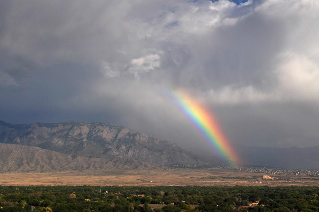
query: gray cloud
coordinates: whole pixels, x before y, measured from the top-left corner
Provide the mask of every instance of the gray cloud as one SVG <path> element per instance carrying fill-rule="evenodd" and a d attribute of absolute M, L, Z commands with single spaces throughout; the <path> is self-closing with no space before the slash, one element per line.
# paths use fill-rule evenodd
<path fill-rule="evenodd" d="M 56 1 L 52 2 L 36 0 L 15 1 L 0 2 L 0 118 L 6 121 L 23 123 L 36 121 L 49 122 L 77 120 L 88 121 L 99 121 L 118 124 L 140 131 L 150 133 L 160 138 L 172 140 L 193 149 L 205 149 L 208 145 L 202 137 L 164 94 L 167 90 L 182 89 L 188 90 L 200 101 L 212 109 L 234 145 L 279 146 L 306 146 L 318 144 L 319 100 L 317 92 L 319 88 L 319 44 L 318 37 L 319 3 L 311 0 L 298 1 L 270 0 L 259 2 L 250 1 L 240 5 L 224 0 L 213 3 L 209 1 L 163 1 L 157 0 L 132 2 L 127 0 L 115 1 Z"/>

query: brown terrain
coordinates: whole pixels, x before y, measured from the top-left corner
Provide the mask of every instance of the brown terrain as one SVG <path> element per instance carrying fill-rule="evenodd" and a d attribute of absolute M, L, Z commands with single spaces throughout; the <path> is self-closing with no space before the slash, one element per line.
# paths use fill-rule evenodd
<path fill-rule="evenodd" d="M 294 174 L 288 174 L 270 175 L 275 179 L 269 180 L 263 180 L 264 173 L 255 173 L 224 169 L 214 169 L 172 169 L 150 170 L 116 170 L 94 171 L 72 172 L 37 173 L 4 173 L 0 174 L 0 185 L 14 185 L 18 186 L 39 185 L 54 186 L 61 185 L 78 186 L 82 185 L 105 186 L 236 186 L 234 185 L 243 186 L 319 186 L 319 176 L 297 176 Z"/>
<path fill-rule="evenodd" d="M 242 169 L 215 168 L 224 166 L 215 158 L 202 158 L 182 149 L 178 146 L 167 141 L 160 140 L 148 135 L 117 126 L 100 123 L 86 123 L 78 122 L 47 124 L 40 123 L 16 125 L 0 121 L 0 185 L 69 185 L 130 186 L 156 186 L 165 185 L 184 186 L 188 185 L 209 186 L 232 186 L 236 185 L 247 186 L 277 186 L 281 185 L 286 186 L 295 185 L 302 186 L 319 185 L 319 171 L 293 171 L 257 169 L 248 168 Z M 316 161 L 316 149 L 311 153 L 315 159 L 310 161 Z M 251 151 L 250 155 L 262 152 L 261 150 Z M 299 155 L 292 152 L 295 157 Z"/>
<path fill-rule="evenodd" d="M 27 125 L 13 125 L 0 121 L 0 173 L 7 172 L 61 172 L 91 170 L 120 169 L 131 169 L 169 167 L 205 167 L 209 166 L 208 162 L 170 142 L 157 139 L 153 137 L 142 133 L 134 132 L 125 128 L 111 125 L 107 125 L 100 123 L 85 123 L 77 122 L 50 124 L 44 124 L 38 123 Z"/>

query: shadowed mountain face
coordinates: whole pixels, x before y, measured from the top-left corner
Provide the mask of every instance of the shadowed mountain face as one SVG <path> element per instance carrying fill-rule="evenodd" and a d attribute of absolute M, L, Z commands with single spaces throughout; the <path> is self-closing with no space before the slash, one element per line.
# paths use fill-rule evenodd
<path fill-rule="evenodd" d="M 167 141 L 163 141 L 142 133 L 134 132 L 128 129 L 122 127 L 97 123 L 83 123 L 79 122 L 48 124 L 36 123 L 28 125 L 15 125 L 6 123 L 0 121 L 0 172 L 33 172 L 80 170 L 123 169 L 173 167 L 210 167 L 224 164 L 216 158 L 209 159 L 196 156 Z M 277 148 L 250 147 L 237 149 L 247 166 L 264 166 L 278 168 L 319 168 L 319 147 L 307 148 Z"/>
<path fill-rule="evenodd" d="M 116 165 L 114 163 L 105 159 L 99 158 L 90 159 L 85 157 L 74 157 L 61 153 L 43 149 L 36 147 L 25 146 L 12 144 L 6 144 L 0 143 L 0 172 L 44 172 L 59 171 L 70 170 L 105 169 L 114 167 Z M 132 164 L 119 164 L 119 168 L 124 168 L 129 166 L 135 166 L 131 163 Z"/>
<path fill-rule="evenodd" d="M 111 125 L 107 125 L 100 123 L 85 123 L 75 122 L 69 123 L 47 124 L 36 123 L 29 125 L 14 125 L 3 122 L 0 122 L 0 139 L 1 147 L 0 158 L 2 165 L 0 171 L 43 171 L 87 169 L 120 168 L 140 168 L 147 167 L 151 168 L 160 167 L 200 167 L 207 166 L 207 163 L 190 153 L 173 144 L 166 141 L 162 141 L 142 133 L 133 132 L 125 128 Z"/>

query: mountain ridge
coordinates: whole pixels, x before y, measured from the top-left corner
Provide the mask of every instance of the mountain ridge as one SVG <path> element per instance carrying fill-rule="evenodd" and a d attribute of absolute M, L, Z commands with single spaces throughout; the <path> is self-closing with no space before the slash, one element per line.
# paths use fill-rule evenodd
<path fill-rule="evenodd" d="M 172 143 L 152 137 L 143 133 L 135 132 L 123 127 L 101 123 L 70 122 L 64 123 L 48 123 L 16 124 L 10 124 L 2 121 L 0 124 L 0 143 L 14 145 L 18 146 L 6 146 L 7 150 L 11 148 L 15 149 L 20 145 L 23 150 L 27 147 L 36 147 L 29 150 L 47 162 L 47 166 L 52 166 L 44 155 L 35 153 L 41 149 L 49 151 L 48 154 L 54 155 L 54 159 L 76 164 L 80 162 L 75 158 L 82 159 L 82 167 L 87 167 L 91 169 L 90 163 L 96 164 L 97 169 L 102 168 L 141 168 L 146 167 L 150 168 L 154 167 L 199 167 L 210 166 L 207 162 L 187 151 Z M 73 170 L 73 166 L 65 166 L 66 170 L 70 169 Z M 20 160 L 25 161 L 26 157 L 22 154 Z M 15 165 L 16 170 L 20 170 L 19 165 Z M 62 170 L 55 166 L 52 170 Z M 49 170 L 52 168 L 43 168 L 39 170 Z M 26 168 L 21 168 L 21 170 L 29 170 Z M 12 157 L 18 160 L 16 156 Z"/>
<path fill-rule="evenodd" d="M 221 166 L 226 165 L 219 158 L 199 156 L 183 149 L 176 144 L 171 143 L 167 141 L 158 139 L 144 133 L 135 132 L 124 127 L 96 122 L 91 123 L 81 122 L 49 123 L 12 124 L 0 121 L 0 172 L 37 172 L 79 170 L 119 169 L 164 168 L 203 168 Z M 262 166 L 273 168 L 304 169 L 302 168 L 319 169 L 319 146 L 307 148 L 278 148 L 256 147 L 239 147 L 236 149 L 244 162 L 243 166 Z"/>

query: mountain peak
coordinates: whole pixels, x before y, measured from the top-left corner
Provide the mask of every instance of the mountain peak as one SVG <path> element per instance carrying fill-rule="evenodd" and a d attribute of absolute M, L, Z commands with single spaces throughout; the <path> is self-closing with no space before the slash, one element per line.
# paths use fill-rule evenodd
<path fill-rule="evenodd" d="M 115 167 L 139 168 L 140 167 L 156 167 L 160 166 L 169 167 L 200 167 L 207 166 L 207 163 L 192 154 L 173 144 L 167 141 L 163 141 L 146 134 L 132 131 L 126 128 L 113 125 L 108 125 L 100 123 L 68 122 L 66 123 L 36 123 L 24 125 L 4 124 L 0 123 L 0 143 L 13 144 L 23 146 L 30 146 L 54 152 L 75 158 L 79 157 L 83 158 L 87 158 L 87 163 L 90 163 L 90 159 L 107 161 Z"/>

